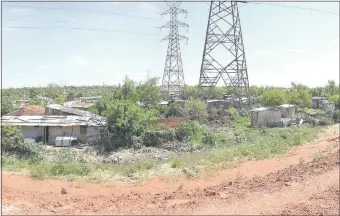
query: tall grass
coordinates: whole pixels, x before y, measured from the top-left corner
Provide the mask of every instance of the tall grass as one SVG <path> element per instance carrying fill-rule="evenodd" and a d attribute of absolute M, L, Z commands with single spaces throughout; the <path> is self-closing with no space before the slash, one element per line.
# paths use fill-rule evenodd
<path fill-rule="evenodd" d="M 57 151 L 56 160 L 52 161 L 41 160 L 39 161 L 34 160 L 30 161 L 12 155 L 4 154 L 2 161 L 4 170 L 19 172 L 20 171 L 26 171 L 31 176 L 38 179 L 51 178 L 69 178 L 104 179 L 125 178 L 141 174 L 145 176 L 150 175 L 160 175 L 162 169 L 167 169 L 164 173 L 171 176 L 175 173 L 183 173 L 182 170 L 193 170 L 197 171 L 223 169 L 229 168 L 234 166 L 241 160 L 260 160 L 284 153 L 293 147 L 301 145 L 306 142 L 313 140 L 323 128 L 315 128 L 303 126 L 296 126 L 288 128 L 278 128 L 268 129 L 266 133 L 260 133 L 258 129 L 249 128 L 241 123 L 245 123 L 244 119 L 239 119 L 238 128 L 234 130 L 241 141 L 237 142 L 235 137 L 227 137 L 224 135 L 217 135 L 213 138 L 218 141 L 219 147 L 206 152 L 192 153 L 181 155 L 169 161 L 164 161 L 160 163 L 151 159 L 145 159 L 139 160 L 132 164 L 119 165 L 88 162 L 84 162 L 82 158 L 74 155 L 67 150 Z M 196 136 L 194 132 L 190 135 Z M 224 138 L 217 138 L 219 136 Z"/>

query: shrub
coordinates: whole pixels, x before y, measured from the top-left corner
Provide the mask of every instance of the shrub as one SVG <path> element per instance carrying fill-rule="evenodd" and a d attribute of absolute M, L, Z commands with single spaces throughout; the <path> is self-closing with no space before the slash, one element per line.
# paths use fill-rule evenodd
<path fill-rule="evenodd" d="M 202 141 L 204 145 L 205 144 L 212 146 L 215 146 L 216 144 L 216 135 L 213 133 L 208 131 L 204 131 L 203 133 L 203 137 Z"/>
<path fill-rule="evenodd" d="M 181 160 L 177 158 L 176 159 L 172 161 L 171 166 L 171 168 L 183 168 L 184 164 L 185 163 Z"/>
<path fill-rule="evenodd" d="M 34 140 L 26 139 L 24 139 L 18 127 L 13 126 L 9 125 L 6 125 L 2 127 L 2 136 L 1 134 L 2 141 L 3 151 L 11 153 L 27 159 L 28 158 L 33 161 L 38 161 L 42 159 L 42 152 L 43 150 L 41 145 L 34 142 Z"/>
<path fill-rule="evenodd" d="M 156 166 L 155 161 L 150 159 L 141 159 L 132 164 L 129 164 L 124 167 L 123 173 L 126 175 L 132 174 L 137 172 L 150 170 Z"/>
<path fill-rule="evenodd" d="M 333 118 L 334 122 L 340 122 L 340 110 L 336 110 L 333 114 Z"/>

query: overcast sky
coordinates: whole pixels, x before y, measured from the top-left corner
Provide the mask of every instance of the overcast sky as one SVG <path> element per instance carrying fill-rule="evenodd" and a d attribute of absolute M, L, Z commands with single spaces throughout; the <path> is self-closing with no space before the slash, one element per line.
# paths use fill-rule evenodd
<path fill-rule="evenodd" d="M 61 85 L 87 85 L 118 84 L 127 75 L 137 81 L 146 79 L 148 72 L 150 77 L 162 77 L 166 55 L 167 41 L 161 43 L 161 39 L 167 34 L 167 29 L 161 30 L 156 28 L 167 22 L 168 17 L 158 15 L 166 9 L 165 3 L 54 3 L 13 3 L 3 2 L 2 56 L 3 60 L 2 73 L 2 87 L 45 86 L 49 83 L 55 83 Z M 291 81 L 299 82 L 312 86 L 326 85 L 328 79 L 339 80 L 339 15 L 285 7 L 249 3 L 239 9 L 244 39 L 250 85 L 272 85 L 288 87 Z M 181 44 L 185 81 L 190 86 L 198 83 L 200 69 L 209 9 L 209 3 L 200 3 L 182 3 L 181 8 L 188 10 L 188 18 L 181 17 L 183 21 L 190 25 L 189 32 L 184 29 L 180 33 L 189 37 L 189 42 Z M 272 3 L 329 11 L 339 14 L 339 3 Z M 73 30 L 71 28 L 101 29 L 111 31 L 95 31 Z M 29 28 L 20 29 L 11 27 L 39 27 L 36 29 Z M 134 16 L 122 16 L 114 13 L 126 14 Z M 125 34 L 121 31 L 134 32 Z M 48 8 L 64 8 L 62 9 L 46 9 Z"/>

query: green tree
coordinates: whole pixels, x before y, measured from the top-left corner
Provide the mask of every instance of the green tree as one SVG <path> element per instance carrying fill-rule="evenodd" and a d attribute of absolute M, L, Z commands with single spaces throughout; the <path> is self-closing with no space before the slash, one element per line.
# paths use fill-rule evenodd
<path fill-rule="evenodd" d="M 75 96 L 75 92 L 73 90 L 69 90 L 71 91 L 68 91 L 66 99 L 67 101 L 71 101 L 74 100 Z"/>
<path fill-rule="evenodd" d="M 294 104 L 300 107 L 300 108 L 304 108 L 311 107 L 312 103 L 311 97 L 312 97 L 308 90 L 306 89 L 302 89 L 298 90 L 296 89 L 292 89 L 288 94 L 288 99 L 289 103 Z"/>
<path fill-rule="evenodd" d="M 53 99 L 56 98 L 58 98 L 60 94 L 59 90 L 59 86 L 57 84 L 51 83 L 52 84 L 48 84 L 46 90 L 46 96 Z"/>
<path fill-rule="evenodd" d="M 15 108 L 12 102 L 8 96 L 4 96 L 6 97 L 2 97 L 0 98 L 1 100 L 1 116 L 2 116 L 14 111 L 15 109 Z"/>
<path fill-rule="evenodd" d="M 39 96 L 40 92 L 38 88 L 30 88 L 29 91 L 29 96 L 31 99 L 36 97 Z"/>
<path fill-rule="evenodd" d="M 161 100 L 162 96 L 160 92 L 160 88 L 157 85 L 159 78 L 152 78 L 141 84 L 137 87 L 137 91 L 138 97 L 140 102 L 144 104 L 148 107 L 152 106 L 156 106 Z"/>
<path fill-rule="evenodd" d="M 65 102 L 65 98 L 64 97 L 60 95 L 57 100 L 58 105 L 59 104 L 63 104 Z"/>
<path fill-rule="evenodd" d="M 29 102 L 29 105 L 38 105 L 40 106 L 44 105 L 43 101 L 37 97 L 32 98 Z"/>
<path fill-rule="evenodd" d="M 340 107 L 340 99 L 339 95 L 333 95 L 329 97 L 328 98 L 329 101 L 334 102 L 336 108 L 339 109 Z"/>
<path fill-rule="evenodd" d="M 20 150 L 24 142 L 24 140 L 23 136 L 18 127 L 17 127 L 10 125 L 4 125 L 1 130 L 2 146 L 4 151 L 15 151 Z"/>
<path fill-rule="evenodd" d="M 107 104 L 107 110 L 103 113 L 107 120 L 107 130 L 109 135 L 103 143 L 102 147 L 104 151 L 110 151 L 116 148 L 121 147 L 129 147 L 133 146 L 134 142 L 134 137 L 138 137 L 142 135 L 148 128 L 150 120 L 151 120 L 159 115 L 158 111 L 154 109 L 144 110 L 137 104 L 133 102 L 123 101 L 112 101 Z"/>
<path fill-rule="evenodd" d="M 266 90 L 263 95 L 262 102 L 264 106 L 273 107 L 277 106 L 286 102 L 286 96 L 285 92 L 281 89 L 277 88 L 272 88 Z"/>
<path fill-rule="evenodd" d="M 138 100 L 138 94 L 136 88 L 136 83 L 132 80 L 127 77 L 126 77 L 122 86 L 120 86 L 116 89 L 115 90 L 113 94 L 113 99 L 120 100 L 127 100 L 135 102 L 139 101 Z"/>
<path fill-rule="evenodd" d="M 334 95 L 336 92 L 336 82 L 333 80 L 328 80 L 328 84 L 326 86 L 326 91 L 328 95 Z"/>

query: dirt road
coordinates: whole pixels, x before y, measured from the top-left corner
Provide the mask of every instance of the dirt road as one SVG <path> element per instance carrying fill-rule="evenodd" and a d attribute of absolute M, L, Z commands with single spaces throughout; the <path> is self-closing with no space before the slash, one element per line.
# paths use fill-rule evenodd
<path fill-rule="evenodd" d="M 339 215 L 339 163 L 339 134 L 336 130 L 332 130 L 310 144 L 299 147 L 281 157 L 260 161 L 247 161 L 237 168 L 213 174 L 207 174 L 200 179 L 188 180 L 184 179 L 170 180 L 153 179 L 142 185 L 136 185 L 117 183 L 96 184 L 76 182 L 70 182 L 62 180 L 49 180 L 39 181 L 23 176 L 17 176 L 5 173 L 3 175 L 3 191 L 2 209 L 4 214 L 125 214 L 215 214 L 272 214 L 299 215 L 303 214 L 316 215 Z M 61 194 L 61 187 L 66 188 L 68 194 Z"/>

